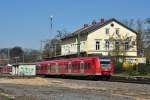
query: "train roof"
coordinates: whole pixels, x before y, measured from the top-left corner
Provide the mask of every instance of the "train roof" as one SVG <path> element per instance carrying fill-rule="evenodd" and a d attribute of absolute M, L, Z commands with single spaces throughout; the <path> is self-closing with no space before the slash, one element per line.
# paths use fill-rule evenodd
<path fill-rule="evenodd" d="M 94 56 L 88 57 L 89 56 L 85 57 L 77 57 L 68 59 L 64 59 L 50 60 L 46 60 L 38 62 L 36 63 L 40 64 L 38 63 L 42 64 L 50 62 L 56 62 L 60 61 L 65 62 L 75 60 L 75 61 L 79 61 L 84 59 L 88 59 L 99 58 L 98 56 Z"/>

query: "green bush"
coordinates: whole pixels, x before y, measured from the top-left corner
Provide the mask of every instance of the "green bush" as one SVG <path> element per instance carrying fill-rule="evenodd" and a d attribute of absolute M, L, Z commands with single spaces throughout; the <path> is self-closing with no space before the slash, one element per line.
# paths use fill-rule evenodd
<path fill-rule="evenodd" d="M 122 63 L 119 62 L 115 64 L 115 73 L 121 73 L 122 71 Z"/>
<path fill-rule="evenodd" d="M 122 74 L 134 76 L 143 76 L 150 75 L 150 65 L 145 64 L 141 64 L 137 65 L 129 63 L 124 63 L 124 64 L 119 62 L 117 63 L 115 63 L 115 71 L 113 71 L 117 74 Z"/>
<path fill-rule="evenodd" d="M 136 66 L 135 65 L 132 71 L 129 71 L 129 75 L 136 76 L 145 76 L 149 74 L 150 72 L 150 65 L 142 64 L 140 64 Z"/>

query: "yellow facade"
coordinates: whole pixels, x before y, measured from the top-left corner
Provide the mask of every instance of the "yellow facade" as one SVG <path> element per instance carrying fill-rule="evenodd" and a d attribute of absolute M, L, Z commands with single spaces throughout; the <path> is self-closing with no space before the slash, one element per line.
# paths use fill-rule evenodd
<path fill-rule="evenodd" d="M 132 40 L 130 40 L 135 42 L 135 43 L 132 48 L 131 48 L 126 52 L 126 56 L 137 56 L 137 49 L 136 42 L 137 34 L 129 29 L 114 21 L 112 21 L 108 23 L 107 24 L 92 31 L 87 34 L 81 35 L 80 38 L 80 52 L 86 52 L 88 54 L 92 54 L 96 53 L 97 54 L 108 55 L 110 51 L 111 53 L 113 49 L 113 46 L 110 42 L 109 47 L 109 49 L 106 48 L 106 40 L 109 40 L 110 38 L 110 36 L 112 36 L 117 39 L 118 38 L 116 34 L 116 29 L 119 30 L 119 34 L 121 37 L 126 36 L 132 37 Z M 65 55 L 78 53 L 77 52 L 77 36 L 76 36 L 62 40 L 61 53 L 61 55 Z M 96 43 L 100 44 L 99 45 L 99 49 L 97 51 L 96 48 Z M 109 29 L 109 33 L 106 33 L 106 29 Z"/>

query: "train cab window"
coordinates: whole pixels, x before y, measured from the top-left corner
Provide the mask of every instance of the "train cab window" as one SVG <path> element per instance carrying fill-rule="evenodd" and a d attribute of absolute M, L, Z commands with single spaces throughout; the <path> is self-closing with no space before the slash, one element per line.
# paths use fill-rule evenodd
<path fill-rule="evenodd" d="M 110 59 L 102 59 L 101 58 L 100 63 L 103 68 L 105 68 L 110 66 Z"/>

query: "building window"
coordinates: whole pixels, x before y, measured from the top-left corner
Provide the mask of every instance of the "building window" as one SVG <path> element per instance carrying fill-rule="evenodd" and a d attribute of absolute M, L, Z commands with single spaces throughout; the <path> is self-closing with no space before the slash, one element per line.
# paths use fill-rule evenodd
<path fill-rule="evenodd" d="M 106 51 L 107 50 L 109 50 L 110 43 L 107 39 L 105 42 Z"/>
<path fill-rule="evenodd" d="M 125 44 L 125 50 L 128 50 L 129 48 L 129 42 L 126 41 Z"/>
<path fill-rule="evenodd" d="M 100 50 L 100 41 L 96 41 L 96 50 Z"/>
<path fill-rule="evenodd" d="M 116 31 L 116 35 L 119 35 L 119 28 L 117 28 Z"/>
<path fill-rule="evenodd" d="M 109 34 L 109 28 L 106 28 L 106 34 Z"/>
<path fill-rule="evenodd" d="M 132 41 L 132 45 L 135 45 L 135 41 Z"/>
<path fill-rule="evenodd" d="M 119 50 L 120 43 L 118 42 L 120 41 L 115 41 L 115 49 L 118 50 Z"/>
<path fill-rule="evenodd" d="M 111 27 L 114 27 L 114 24 L 112 22 Z"/>

